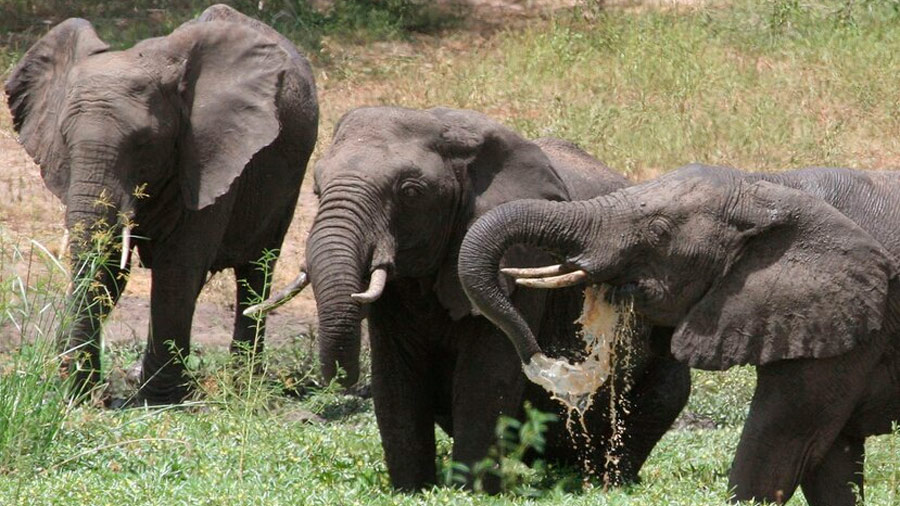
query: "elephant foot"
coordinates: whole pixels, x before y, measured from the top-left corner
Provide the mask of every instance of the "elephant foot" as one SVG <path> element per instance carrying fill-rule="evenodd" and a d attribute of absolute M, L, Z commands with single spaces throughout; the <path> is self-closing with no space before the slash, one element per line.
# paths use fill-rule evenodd
<path fill-rule="evenodd" d="M 166 388 L 159 388 L 152 382 L 144 380 L 140 388 L 135 396 L 133 396 L 134 402 L 141 406 L 153 406 L 181 404 L 193 394 L 194 390 L 189 383 L 176 384 L 174 387 L 171 383 L 160 381 L 159 384 L 166 385 Z"/>

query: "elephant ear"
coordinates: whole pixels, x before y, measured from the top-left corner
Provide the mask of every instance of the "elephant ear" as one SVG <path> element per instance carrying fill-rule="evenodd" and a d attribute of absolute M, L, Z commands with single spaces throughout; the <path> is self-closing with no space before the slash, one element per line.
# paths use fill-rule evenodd
<path fill-rule="evenodd" d="M 280 124 L 276 103 L 283 78 L 289 62 L 289 55 L 273 40 L 248 26 L 222 21 L 185 24 L 168 37 L 166 42 L 183 51 L 183 73 L 178 87 L 187 118 L 178 143 L 179 165 L 182 170 L 182 188 L 185 205 L 196 211 L 210 205 L 227 191 L 255 154 L 273 142 L 279 134 Z"/>
<path fill-rule="evenodd" d="M 829 357 L 845 353 L 869 339 L 884 324 L 889 282 L 897 271 L 892 257 L 877 241 L 859 226 L 826 202 L 806 193 L 764 181 L 740 184 L 738 201 L 741 211 L 732 226 L 745 231 L 724 273 L 698 303 L 694 305 L 674 333 L 671 349 L 676 358 L 698 368 L 720 370 L 743 364 L 762 365 L 784 359 Z"/>
<path fill-rule="evenodd" d="M 66 83 L 69 72 L 76 63 L 89 56 L 106 51 L 109 46 L 99 39 L 91 24 L 84 19 L 70 18 L 56 26 L 30 48 L 12 72 L 5 85 L 5 89 L 14 127 L 25 150 L 41 168 L 42 176 L 48 188 L 58 197 L 63 198 L 68 186 L 68 161 L 58 125 L 66 94 Z"/>
<path fill-rule="evenodd" d="M 435 289 L 439 299 L 454 320 L 472 313 L 472 307 L 460 284 L 457 271 L 457 255 L 459 247 L 467 229 L 478 217 L 502 203 L 520 199 L 569 200 L 569 192 L 548 158 L 538 145 L 523 138 L 511 130 L 481 114 L 471 111 L 437 108 L 429 110 L 444 127 L 434 146 L 460 181 L 463 191 L 458 220 L 460 227 L 456 232 L 436 280 Z M 529 265 L 530 255 L 518 251 L 515 259 L 507 258 L 508 262 Z"/>

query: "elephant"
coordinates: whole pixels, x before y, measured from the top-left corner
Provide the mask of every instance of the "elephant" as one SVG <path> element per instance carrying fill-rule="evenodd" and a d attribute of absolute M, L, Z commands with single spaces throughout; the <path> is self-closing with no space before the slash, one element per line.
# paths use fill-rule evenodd
<path fill-rule="evenodd" d="M 189 350 L 191 325 L 197 297 L 209 273 L 232 267 L 237 279 L 233 349 L 260 348 L 263 323 L 242 314 L 254 294 L 267 294 L 266 280 L 293 215 L 305 169 L 317 138 L 318 106 L 311 66 L 291 43 L 271 28 L 224 5 L 215 5 L 164 37 L 147 39 L 124 51 L 111 51 L 86 20 L 74 18 L 61 22 L 30 48 L 8 78 L 5 89 L 18 139 L 40 167 L 45 185 L 66 205 L 65 224 L 70 233 L 73 285 L 88 286 L 85 296 L 73 298 L 75 320 L 62 338 L 72 360 L 76 392 L 83 392 L 100 382 L 101 324 L 124 289 L 134 246 L 139 252 L 141 264 L 151 270 L 150 323 L 138 400 L 148 403 L 178 402 L 190 391 L 180 357 Z M 95 274 L 85 267 L 92 237 L 104 230 L 116 237 L 101 249 L 111 260 Z"/>
<path fill-rule="evenodd" d="M 863 494 L 864 437 L 891 431 L 891 421 L 900 420 L 900 288 L 896 267 L 900 252 L 900 173 L 830 168 L 807 168 L 778 173 L 755 173 L 693 163 L 656 179 L 584 202 L 566 203 L 523 201 L 497 206 L 471 227 L 460 248 L 458 269 L 465 291 L 475 307 L 498 326 L 514 344 L 524 365 L 543 358 L 541 347 L 496 280 L 501 257 L 511 244 L 527 244 L 551 253 L 561 263 L 542 270 L 510 270 L 520 285 L 535 287 L 584 283 L 608 285 L 610 297 L 632 298 L 635 309 L 653 324 L 674 329 L 669 348 L 676 359 L 698 369 L 725 370 L 736 365 L 755 365 L 757 384 L 729 476 L 734 500 L 787 502 L 799 485 L 810 505 L 855 505 L 854 486 Z"/>
<path fill-rule="evenodd" d="M 441 108 L 362 107 L 346 113 L 335 126 L 333 143 L 314 167 L 314 183 L 320 206 L 307 240 L 306 265 L 317 303 L 319 356 L 324 378 L 349 387 L 358 382 L 362 318 L 367 317 L 372 363 L 371 391 L 391 484 L 399 490 L 415 491 L 436 482 L 435 422 L 453 437 L 452 459 L 470 466 L 488 455 L 499 415 L 520 416 L 525 399 L 543 411 L 560 409 L 541 389 L 527 388 L 512 347 L 485 318 L 473 314 L 456 275 L 458 247 L 471 221 L 504 202 L 525 198 L 552 200 L 585 199 L 627 186 L 630 182 L 569 142 L 551 138 L 530 141 L 477 111 Z M 619 461 L 622 481 L 634 479 L 647 454 L 682 409 L 690 388 L 689 370 L 666 353 L 658 356 L 647 351 L 637 378 L 632 423 L 638 427 Z M 547 296 L 540 290 L 517 289 L 512 295 L 544 342 L 564 352 L 581 344 L 574 322 L 580 313 L 582 294 L 576 289 Z M 546 457 L 575 463 L 575 452 L 561 422 L 551 426 Z M 610 430 L 608 417 L 599 409 L 589 413 L 587 424 L 595 442 L 606 438 Z M 529 250 L 511 253 L 508 260 L 520 266 L 543 260 Z M 601 470 L 606 460 L 605 448 L 598 444 L 590 461 Z M 489 476 L 484 489 L 497 491 L 499 484 Z M 305 273 L 286 293 L 304 285 Z M 275 296 L 259 310 L 281 302 Z"/>

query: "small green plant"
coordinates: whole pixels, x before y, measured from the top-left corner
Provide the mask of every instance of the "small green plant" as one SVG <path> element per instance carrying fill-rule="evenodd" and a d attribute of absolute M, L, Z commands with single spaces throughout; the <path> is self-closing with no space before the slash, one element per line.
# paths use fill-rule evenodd
<path fill-rule="evenodd" d="M 502 490 L 518 495 L 529 496 L 538 495 L 538 491 L 532 486 L 546 476 L 547 468 L 544 461 L 536 456 L 544 453 L 546 442 L 545 434 L 549 424 L 557 419 L 555 414 L 542 412 L 526 402 L 524 422 L 508 416 L 502 416 L 498 419 L 495 431 L 496 443 L 491 449 L 488 456 L 470 467 L 460 462 L 448 461 L 443 463 L 441 473 L 444 484 L 452 486 L 462 486 L 471 478 L 473 488 L 477 491 L 484 491 L 486 479 L 499 479 Z"/>
<path fill-rule="evenodd" d="M 772 0 L 772 8 L 769 19 L 769 25 L 770 29 L 776 32 L 782 32 L 790 28 L 793 19 L 801 8 L 799 0 Z"/>

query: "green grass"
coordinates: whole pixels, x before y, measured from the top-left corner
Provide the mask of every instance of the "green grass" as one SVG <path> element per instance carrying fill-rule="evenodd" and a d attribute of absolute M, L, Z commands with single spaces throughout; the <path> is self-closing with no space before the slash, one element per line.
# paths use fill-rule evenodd
<path fill-rule="evenodd" d="M 398 81 L 379 98 L 383 102 L 420 106 L 444 104 L 486 111 L 531 137 L 549 135 L 571 139 L 615 168 L 640 174 L 644 169 L 665 170 L 693 161 L 773 170 L 815 164 L 891 167 L 900 163 L 900 82 L 900 65 L 896 49 L 900 44 L 900 20 L 892 2 L 856 2 L 851 25 L 837 19 L 843 2 L 805 3 L 776 16 L 771 2 L 742 2 L 730 8 L 687 11 L 610 12 L 590 21 L 562 14 L 551 21 L 505 32 L 484 47 L 452 57 L 438 65 L 423 67 L 421 60 L 398 66 L 390 78 Z"/>
<path fill-rule="evenodd" d="M 422 107 L 442 105 L 480 109 L 531 137 L 554 135 L 574 140 L 615 168 L 644 177 L 694 160 L 770 170 L 813 164 L 890 168 L 900 163 L 900 13 L 896 0 L 801 2 L 794 0 L 755 2 L 736 0 L 730 6 L 698 10 L 590 11 L 591 16 L 563 13 L 487 36 L 451 31 L 426 11 L 410 14 L 405 2 L 342 2 L 332 14 L 305 10 L 305 2 L 268 2 L 260 16 L 305 47 L 317 68 L 323 108 L 322 139 L 326 145 L 333 123 L 351 104 L 380 103 Z M 203 396 L 184 409 L 109 411 L 88 405 L 71 410 L 53 399 L 59 386 L 43 368 L 54 355 L 27 347 L 0 357 L 0 417 L 15 394 L 34 407 L 0 422 L 0 502 L 28 504 L 610 504 L 722 504 L 727 497 L 727 474 L 754 384 L 753 369 L 741 368 L 724 373 L 694 372 L 694 387 L 688 410 L 718 429 L 669 431 L 642 470 L 642 485 L 604 492 L 599 486 L 581 491 L 572 473 L 558 468 L 522 477 L 524 487 L 540 490 L 540 497 L 507 494 L 494 498 L 442 486 L 413 497 L 390 492 L 370 401 L 340 394 L 314 381 L 314 343 L 303 335 L 287 347 L 268 351 L 256 381 L 241 381 L 223 351 L 205 350 L 188 358 Z M 77 14 L 89 16 L 105 38 L 120 48 L 146 36 L 164 33 L 206 6 L 195 1 L 116 3 L 1 1 L 5 38 L 0 41 L 0 75 L 44 29 L 39 19 Z M 34 320 L 42 304 L 23 305 L 35 293 L 60 294 L 65 282 L 47 277 L 53 268 L 25 269 L 27 253 L 0 266 L 0 329 L 5 345 L 11 334 L 8 315 Z M 895 504 L 900 496 L 900 433 L 868 439 L 865 489 L 871 504 Z M 115 379 L 138 354 L 134 348 L 106 349 L 105 366 Z M 449 439 L 438 431 L 441 470 L 450 468 Z M 153 6 L 168 8 L 149 21 L 142 15 Z M 241 2 L 252 11 L 258 2 Z M 22 377 L 33 378 L 22 390 Z"/>

